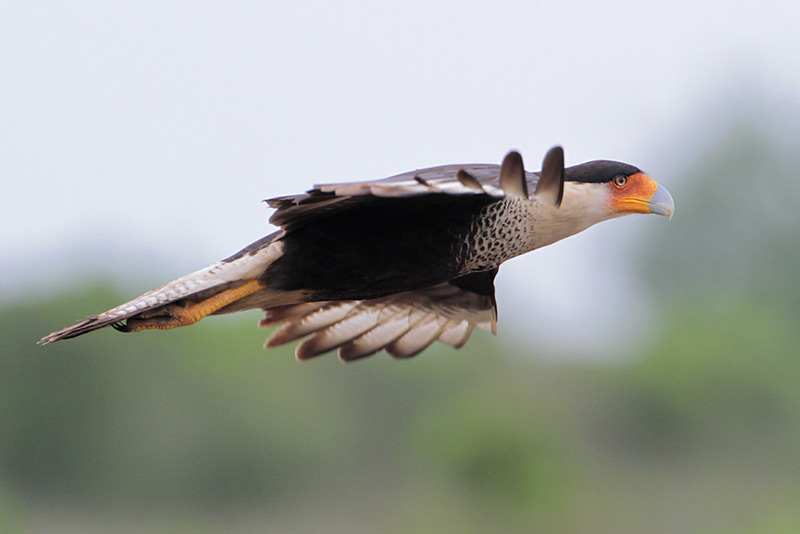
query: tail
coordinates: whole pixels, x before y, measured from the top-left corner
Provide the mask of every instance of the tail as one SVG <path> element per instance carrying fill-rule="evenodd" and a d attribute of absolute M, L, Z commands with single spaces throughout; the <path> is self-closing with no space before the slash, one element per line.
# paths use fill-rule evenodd
<path fill-rule="evenodd" d="M 45 336 L 37 343 L 43 345 L 75 337 L 109 326 L 115 326 L 127 319 L 145 312 L 150 312 L 190 297 L 194 300 L 202 300 L 226 290 L 243 284 L 261 275 L 269 265 L 283 254 L 283 244 L 277 239 L 282 232 L 276 232 L 250 245 L 241 251 L 226 259 L 177 279 L 112 309 Z"/>

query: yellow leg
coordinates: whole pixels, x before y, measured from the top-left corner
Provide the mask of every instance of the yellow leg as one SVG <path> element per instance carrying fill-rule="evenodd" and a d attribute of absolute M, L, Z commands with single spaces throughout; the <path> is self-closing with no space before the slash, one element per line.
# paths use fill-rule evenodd
<path fill-rule="evenodd" d="M 199 302 L 186 301 L 179 304 L 168 305 L 158 310 L 159 315 L 146 312 L 136 317 L 129 318 L 125 324 L 112 325 L 116 330 L 124 332 L 137 332 L 149 329 L 160 329 L 165 330 L 193 324 L 210 314 L 230 304 L 235 301 L 266 288 L 257 278 L 238 287 L 226 290 Z"/>

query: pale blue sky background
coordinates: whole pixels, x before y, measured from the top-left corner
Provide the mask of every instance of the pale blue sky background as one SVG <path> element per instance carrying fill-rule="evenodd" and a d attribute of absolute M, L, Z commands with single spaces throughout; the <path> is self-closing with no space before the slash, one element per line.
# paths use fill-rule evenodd
<path fill-rule="evenodd" d="M 600 157 L 638 164 L 668 188 L 682 162 L 671 161 L 667 149 L 735 85 L 753 83 L 779 101 L 800 95 L 800 2 L 445 2 L 3 2 L 0 20 L 0 223 L 0 297 L 27 293 L 32 284 L 50 288 L 90 265 L 131 276 L 131 295 L 150 288 L 140 284 L 167 280 L 226 256 L 271 231 L 262 199 L 304 190 L 314 183 L 378 178 L 419 167 L 456 162 L 498 162 L 509 148 L 521 149 L 528 169 L 536 170 L 547 147 L 563 144 L 569 165 Z M 498 278 L 501 326 L 516 321 L 537 335 L 560 338 L 566 323 L 614 314 L 645 318 L 647 308 L 625 276 L 630 243 L 642 235 L 655 240 L 670 228 L 664 218 L 631 217 L 605 224 L 557 246 L 510 262 Z M 591 344 L 605 327 L 587 325 Z M 601 281 L 586 273 L 603 273 Z"/>

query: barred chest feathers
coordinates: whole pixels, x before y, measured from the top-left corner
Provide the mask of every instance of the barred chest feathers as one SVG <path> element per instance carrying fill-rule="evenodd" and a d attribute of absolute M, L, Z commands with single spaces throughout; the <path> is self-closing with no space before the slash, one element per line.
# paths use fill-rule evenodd
<path fill-rule="evenodd" d="M 553 243 L 580 232 L 597 223 L 609 218 L 609 212 L 605 209 L 607 193 L 594 184 L 566 183 L 563 201 L 559 208 L 538 201 L 507 197 L 483 208 L 475 218 L 467 234 L 467 238 L 461 253 L 464 260 L 463 273 L 493 269 L 509 259 Z"/>

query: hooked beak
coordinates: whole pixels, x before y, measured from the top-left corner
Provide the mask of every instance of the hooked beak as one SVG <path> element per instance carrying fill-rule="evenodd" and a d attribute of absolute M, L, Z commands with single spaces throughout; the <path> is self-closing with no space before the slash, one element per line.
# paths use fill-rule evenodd
<path fill-rule="evenodd" d="M 671 219 L 674 213 L 674 200 L 668 191 L 663 187 L 659 185 L 653 195 L 646 203 L 651 213 L 657 215 L 668 216 L 671 221 Z"/>
<path fill-rule="evenodd" d="M 634 213 L 643 214 L 653 214 L 666 216 L 671 219 L 674 212 L 674 201 L 669 192 L 650 177 L 643 173 L 637 173 L 628 177 L 628 186 L 618 189 L 612 189 L 612 210 L 618 215 L 622 215 Z"/>

